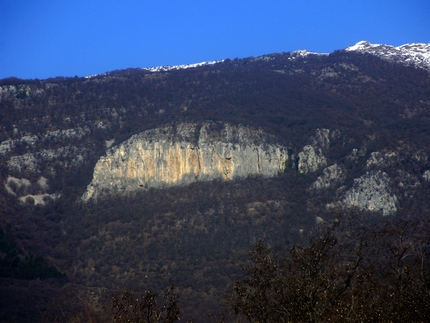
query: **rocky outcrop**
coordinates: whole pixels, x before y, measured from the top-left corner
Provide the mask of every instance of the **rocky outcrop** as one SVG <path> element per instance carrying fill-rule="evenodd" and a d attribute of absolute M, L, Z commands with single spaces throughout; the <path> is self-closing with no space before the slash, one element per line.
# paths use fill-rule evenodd
<path fill-rule="evenodd" d="M 400 160 L 398 152 L 392 151 L 384 153 L 378 152 L 373 152 L 370 154 L 370 158 L 367 160 L 366 165 L 367 168 L 371 168 L 372 166 L 381 167 L 388 167 L 396 165 L 399 161 Z"/>
<path fill-rule="evenodd" d="M 275 138 L 259 130 L 241 126 L 224 125 L 212 123 L 198 124 L 183 124 L 154 129 L 133 136 L 128 140 L 108 150 L 105 156 L 101 157 L 95 166 L 93 178 L 82 198 L 85 201 L 113 194 L 121 194 L 147 188 L 160 188 L 172 186 L 189 184 L 196 181 L 229 180 L 246 177 L 251 175 L 274 176 L 283 171 L 288 157 L 287 148 L 277 143 Z"/>
<path fill-rule="evenodd" d="M 327 161 L 322 152 L 321 148 L 316 148 L 310 145 L 307 145 L 303 147 L 303 149 L 298 155 L 298 169 L 299 173 L 305 174 L 309 172 L 313 172 L 327 164 Z"/>
<path fill-rule="evenodd" d="M 381 171 L 373 171 L 371 172 L 367 172 L 362 176 L 354 180 L 352 188 L 347 191 L 342 202 L 346 207 L 356 207 L 361 210 L 376 212 L 382 212 L 383 216 L 394 214 L 397 210 L 397 205 L 398 199 L 392 192 L 392 181 L 386 173 Z"/>
<path fill-rule="evenodd" d="M 346 160 L 351 161 L 357 163 L 366 156 L 366 148 L 362 147 L 364 148 L 358 149 L 354 148 L 350 154 L 346 156 Z"/>
<path fill-rule="evenodd" d="M 318 190 L 322 189 L 326 189 L 333 186 L 341 181 L 345 178 L 345 173 L 342 167 L 337 164 L 335 164 L 328 167 L 323 170 L 323 174 L 317 178 L 317 179 L 314 183 L 311 188 Z"/>
<path fill-rule="evenodd" d="M 19 146 L 34 149 L 40 144 L 49 143 L 49 145 L 56 143 L 63 143 L 68 142 L 74 140 L 80 140 L 84 138 L 90 134 L 90 130 L 89 127 L 78 127 L 74 128 L 60 130 L 50 131 L 44 133 L 40 133 L 36 135 L 24 135 L 18 138 L 10 139 L 0 142 L 0 155 L 4 155 L 14 150 Z M 19 134 L 18 128 L 14 128 L 15 132 Z"/>
<path fill-rule="evenodd" d="M 76 169 L 84 163 L 84 159 L 88 157 L 91 153 L 89 149 L 73 146 L 65 146 L 60 148 L 42 150 L 32 153 L 23 154 L 23 155 L 12 156 L 7 163 L 8 168 L 10 172 L 21 174 L 22 173 L 40 174 L 42 173 L 41 169 L 44 169 L 44 174 L 51 175 L 55 175 L 55 171 L 56 167 L 67 168 L 72 168 Z M 47 167 L 46 164 L 52 164 L 52 167 Z"/>
<path fill-rule="evenodd" d="M 4 184 L 5 188 L 8 193 L 18 198 L 19 202 L 35 205 L 44 205 L 48 202 L 56 199 L 61 195 L 57 193 L 49 194 L 50 188 L 48 184 L 48 179 L 42 176 L 35 182 L 32 183 L 29 179 L 23 178 L 16 178 L 9 175 Z"/>
<path fill-rule="evenodd" d="M 328 129 L 318 128 L 315 132 L 314 136 L 310 138 L 310 144 L 304 146 L 301 152 L 298 153 L 297 170 L 298 168 L 299 173 L 305 174 L 310 172 L 314 172 L 323 167 L 327 165 L 327 160 L 323 153 L 325 151 L 329 150 L 332 139 L 337 139 L 340 135 L 340 131 L 332 131 Z"/>
<path fill-rule="evenodd" d="M 423 174 L 422 177 L 423 175 L 424 180 L 429 181 L 430 183 L 430 170 L 426 170 Z"/>
<path fill-rule="evenodd" d="M 331 130 L 322 128 L 323 129 L 318 128 L 317 130 L 316 128 L 315 134 L 311 139 L 311 145 L 314 147 L 319 147 L 323 149 L 328 149 L 330 146 L 331 140 L 330 142 L 330 137 L 332 137 L 335 132 L 331 132 L 329 131 Z"/>
<path fill-rule="evenodd" d="M 19 197 L 18 200 L 22 203 L 24 203 L 32 205 L 45 205 L 49 202 L 55 200 L 61 196 L 57 193 L 55 194 L 51 194 L 43 193 L 45 194 L 41 194 L 33 195 L 31 194 L 24 196 Z"/>
<path fill-rule="evenodd" d="M 421 188 L 421 184 L 419 178 L 413 174 L 411 174 L 403 170 L 397 170 L 397 175 L 394 179 L 395 184 L 396 183 L 399 193 L 400 193 L 406 198 L 413 198 L 413 197 L 417 191 L 417 190 Z"/>
<path fill-rule="evenodd" d="M 32 185 L 30 181 L 28 179 L 24 178 L 17 178 L 10 176 L 9 175 L 4 184 L 5 188 L 8 193 L 16 196 L 18 191 L 26 192 Z"/>

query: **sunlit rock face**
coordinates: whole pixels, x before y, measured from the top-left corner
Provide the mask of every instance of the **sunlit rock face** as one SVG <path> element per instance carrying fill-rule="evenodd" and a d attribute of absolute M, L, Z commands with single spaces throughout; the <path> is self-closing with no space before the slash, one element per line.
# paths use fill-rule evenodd
<path fill-rule="evenodd" d="M 183 124 L 154 129 L 133 136 L 126 141 L 108 150 L 105 156 L 100 158 L 95 167 L 92 181 L 82 197 L 84 201 L 114 194 L 120 194 L 150 188 L 159 188 L 189 184 L 196 181 L 231 180 L 254 175 L 259 175 L 267 177 L 274 176 L 283 171 L 288 157 L 287 148 L 277 143 L 276 139 L 260 130 L 242 126 L 234 126 L 227 124 L 208 123 L 199 124 Z"/>
<path fill-rule="evenodd" d="M 374 171 L 368 172 L 359 178 L 355 179 L 353 186 L 349 191 L 347 191 L 344 199 L 343 204 L 349 207 L 356 207 L 361 210 L 377 212 L 381 212 L 384 216 L 393 214 L 397 211 L 398 197 L 392 193 L 392 181 L 386 173 L 379 170 L 380 171 Z"/>

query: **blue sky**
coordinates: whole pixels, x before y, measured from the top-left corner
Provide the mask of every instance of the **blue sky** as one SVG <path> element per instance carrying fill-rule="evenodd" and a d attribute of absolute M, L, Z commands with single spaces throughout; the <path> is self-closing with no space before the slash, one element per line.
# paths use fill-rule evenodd
<path fill-rule="evenodd" d="M 319 52 L 330 52 L 352 45 L 361 40 L 396 45 L 413 42 L 430 43 L 430 1 L 426 0 L 281 0 L 238 0 L 234 1 L 148 0 L 1 0 L 0 5 L 0 78 L 12 76 L 23 78 L 44 78 L 60 76 L 83 76 L 132 67 L 187 64 L 229 58 L 240 58 L 278 52 L 292 51 L 302 49 Z"/>

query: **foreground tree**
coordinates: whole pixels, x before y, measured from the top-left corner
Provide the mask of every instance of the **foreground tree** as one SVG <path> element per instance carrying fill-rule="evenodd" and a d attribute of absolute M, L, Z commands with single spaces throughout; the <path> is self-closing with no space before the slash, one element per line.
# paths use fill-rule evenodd
<path fill-rule="evenodd" d="M 400 221 L 371 229 L 351 220 L 342 225 L 336 223 L 321 230 L 319 237 L 310 241 L 307 247 L 294 246 L 285 257 L 279 248 L 268 248 L 263 242 L 259 242 L 252 250 L 251 255 L 252 264 L 245 268 L 246 278 L 235 283 L 235 293 L 230 297 L 230 302 L 237 316 L 246 318 L 250 322 L 430 322 L 430 249 L 429 245 L 430 237 L 428 230 L 422 231 L 428 226 Z"/>

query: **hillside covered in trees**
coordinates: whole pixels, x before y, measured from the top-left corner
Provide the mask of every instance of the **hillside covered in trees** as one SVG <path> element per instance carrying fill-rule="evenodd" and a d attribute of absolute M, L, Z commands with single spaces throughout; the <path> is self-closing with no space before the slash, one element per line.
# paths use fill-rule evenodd
<path fill-rule="evenodd" d="M 430 78 L 427 70 L 388 61 L 374 55 L 349 51 L 337 51 L 328 55 L 293 52 L 238 59 L 227 59 L 219 63 L 191 68 L 154 71 L 139 69 L 120 70 L 86 78 L 57 78 L 42 80 L 24 80 L 12 78 L 0 80 L 0 275 L 2 294 L 10 296 L 1 300 L 1 321 L 69 320 L 77 313 L 89 313 L 105 320 L 122 306 L 119 298 L 112 308 L 111 298 L 126 291 L 142 295 L 148 290 L 162 295 L 168 286 L 175 285 L 182 320 L 219 321 L 224 314 L 227 320 L 276 321 L 426 321 L 428 317 L 428 222 L 430 218 Z M 233 153 L 221 157 L 234 165 L 237 150 L 252 146 L 242 137 L 233 142 L 220 135 L 226 126 L 262 133 L 252 144 L 264 149 L 275 143 L 286 152 L 282 170 L 270 177 L 258 172 L 246 177 L 197 181 L 161 188 L 144 186 L 127 194 L 115 194 L 115 189 L 101 200 L 82 200 L 89 184 L 101 173 L 94 171 L 102 158 L 116 154 L 134 138 L 142 138 L 155 147 L 168 136 L 172 141 L 165 146 L 194 144 L 198 137 L 182 139 L 170 133 L 164 137 L 149 139 L 148 134 L 178 128 L 189 123 L 200 129 L 209 124 L 208 131 Z"/>

